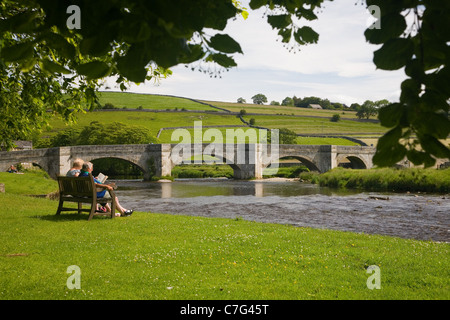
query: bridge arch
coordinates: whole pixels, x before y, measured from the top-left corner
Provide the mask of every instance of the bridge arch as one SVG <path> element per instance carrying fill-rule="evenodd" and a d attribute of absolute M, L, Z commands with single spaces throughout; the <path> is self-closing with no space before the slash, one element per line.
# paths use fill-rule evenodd
<path fill-rule="evenodd" d="M 135 162 L 135 161 L 122 157 L 102 156 L 96 156 L 98 157 L 93 157 L 89 160 L 85 160 L 85 161 L 89 161 L 94 163 L 94 172 L 98 172 L 101 171 L 105 174 L 107 175 L 111 175 L 106 168 L 100 169 L 102 168 L 98 168 L 98 160 L 110 159 L 115 161 L 119 161 L 123 163 L 127 163 L 132 165 L 138 169 L 144 176 L 147 172 L 140 164 Z M 118 164 L 117 164 L 117 165 L 121 166 Z"/>
<path fill-rule="evenodd" d="M 306 156 L 300 155 L 284 155 L 286 156 L 281 156 L 276 159 L 270 163 L 265 164 L 263 165 L 263 169 L 268 168 L 271 164 L 276 162 L 282 159 L 288 158 L 293 158 L 301 162 L 301 164 L 305 165 L 310 171 L 320 171 L 318 167 L 315 163 L 314 160 Z"/>
<path fill-rule="evenodd" d="M 222 154 L 217 154 L 214 152 L 210 152 L 212 153 L 206 154 L 206 156 L 210 156 L 218 160 L 219 163 L 206 163 L 206 165 L 225 165 L 231 167 L 233 170 L 233 177 L 237 177 L 242 175 L 242 169 L 239 165 L 234 163 L 235 162 L 231 160 Z M 181 161 L 171 161 L 171 169 L 173 169 L 177 166 L 182 165 L 186 165 L 205 164 L 203 160 L 199 163 L 194 162 L 194 157 L 196 157 L 192 154 L 189 156 L 183 156 Z"/>
<path fill-rule="evenodd" d="M 342 154 L 337 156 L 336 161 L 337 165 L 345 166 L 345 163 L 348 163 L 349 166 L 354 169 L 368 169 L 369 167 L 364 158 L 357 155 L 350 155 Z"/>

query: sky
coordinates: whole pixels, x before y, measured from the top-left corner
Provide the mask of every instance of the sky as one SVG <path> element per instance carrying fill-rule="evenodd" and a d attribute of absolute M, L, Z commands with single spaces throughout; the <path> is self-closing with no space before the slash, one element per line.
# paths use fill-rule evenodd
<path fill-rule="evenodd" d="M 242 17 L 230 22 L 222 33 L 226 33 L 236 40 L 241 46 L 243 53 L 234 55 L 237 66 L 215 78 L 182 65 L 171 68 L 173 73 L 168 79 L 162 79 L 157 85 L 152 82 L 131 86 L 128 92 L 170 95 L 202 100 L 229 102 L 237 102 L 237 98 L 243 98 L 250 104 L 254 95 L 261 93 L 267 97 L 269 103 L 273 101 L 281 102 L 284 98 L 295 96 L 299 98 L 314 96 L 349 105 L 353 103 L 362 103 L 367 100 L 381 100 L 398 101 L 401 82 L 407 77 L 402 70 L 394 71 L 377 70 L 372 61 L 373 54 L 380 46 L 367 43 L 364 36 L 364 31 L 374 20 L 361 1 L 353 0 L 325 1 L 320 11 L 316 12 L 318 20 L 312 22 L 301 19 L 298 24 L 311 26 L 319 35 L 319 43 L 299 47 L 291 52 L 282 43 L 280 38 L 267 22 L 266 9 L 249 10 L 249 16 L 245 21 Z M 108 80 L 107 84 L 111 91 L 121 91 L 114 85 L 114 81 Z M 243 6 L 249 9 L 248 0 L 243 0 Z"/>

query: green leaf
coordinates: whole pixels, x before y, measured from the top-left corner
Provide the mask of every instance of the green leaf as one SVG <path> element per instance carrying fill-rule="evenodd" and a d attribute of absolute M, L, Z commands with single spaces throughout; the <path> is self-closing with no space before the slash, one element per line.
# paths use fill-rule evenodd
<path fill-rule="evenodd" d="M 38 11 L 30 11 L 26 12 L 23 12 L 4 20 L 0 20 L 0 31 L 11 31 L 15 33 L 27 33 L 31 32 L 36 28 L 36 24 L 35 20 L 39 14 Z"/>
<path fill-rule="evenodd" d="M 438 158 L 441 158 L 446 159 L 450 158 L 450 149 L 442 144 L 439 140 L 434 137 L 430 135 L 424 134 L 426 135 L 418 135 L 419 140 L 424 150 L 432 155 L 433 155 Z"/>
<path fill-rule="evenodd" d="M 399 38 L 388 40 L 381 48 L 374 52 L 373 61 L 377 67 L 377 68 L 385 70 L 396 70 L 401 68 L 406 65 L 411 58 L 414 52 L 414 46 L 413 41 L 409 39 Z"/>
<path fill-rule="evenodd" d="M 188 64 L 193 62 L 199 60 L 204 57 L 205 53 L 201 45 L 193 45 L 189 44 L 187 52 L 186 52 L 180 57 L 179 62 L 182 63 Z"/>
<path fill-rule="evenodd" d="M 408 61 L 405 67 L 405 74 L 414 79 L 418 80 L 418 81 L 422 80 L 425 74 L 424 71 L 423 67 L 421 63 L 418 59 L 413 59 Z"/>
<path fill-rule="evenodd" d="M 448 44 L 444 43 L 437 43 L 434 37 L 431 39 L 425 39 L 422 41 L 422 45 L 424 48 L 423 52 L 423 56 L 424 66 L 425 70 L 431 70 L 439 67 L 445 64 L 449 53 L 449 48 Z M 419 57 L 422 55 L 419 53 Z"/>
<path fill-rule="evenodd" d="M 283 15 L 269 15 L 267 18 L 268 23 L 275 29 L 280 29 L 285 28 L 291 24 L 292 22 L 291 17 L 289 14 L 285 14 Z"/>
<path fill-rule="evenodd" d="M 300 18 L 304 18 L 309 21 L 316 20 L 318 17 L 314 14 L 313 9 L 306 9 L 302 7 L 300 7 L 296 10 L 298 10 L 297 16 Z"/>
<path fill-rule="evenodd" d="M 440 139 L 445 139 L 450 133 L 450 121 L 447 115 L 443 113 L 426 112 L 421 114 L 419 119 L 414 123 L 416 127 L 420 132 L 421 134 L 425 134 L 436 137 Z"/>
<path fill-rule="evenodd" d="M 217 34 L 211 38 L 208 44 L 213 48 L 221 52 L 230 53 L 238 52 L 242 54 L 242 50 L 238 42 L 237 42 L 227 34 Z"/>
<path fill-rule="evenodd" d="M 129 80 L 136 83 L 143 83 L 147 74 L 147 71 L 144 66 L 135 63 L 136 61 L 129 57 L 125 56 L 126 57 L 120 57 L 117 61 L 117 67 L 121 75 L 128 79 Z M 123 91 L 122 87 L 121 88 Z"/>
<path fill-rule="evenodd" d="M 284 29 L 280 29 L 278 33 L 282 38 L 282 42 L 287 43 L 290 41 L 292 35 L 292 31 L 291 28 L 288 28 Z M 300 40 L 298 40 L 296 41 L 300 44 L 304 44 L 304 42 Z"/>
<path fill-rule="evenodd" d="M 251 0 L 249 4 L 250 8 L 254 10 L 266 5 L 267 5 L 268 1 L 266 0 Z"/>
<path fill-rule="evenodd" d="M 447 65 L 438 72 L 439 73 L 434 74 L 430 74 L 426 76 L 426 86 L 430 85 L 436 89 L 441 95 L 447 99 L 450 97 L 450 66 Z"/>
<path fill-rule="evenodd" d="M 129 43 L 134 43 L 141 42 L 146 40 L 150 37 L 151 33 L 151 29 L 145 20 L 140 19 L 137 17 L 131 16 L 127 16 L 124 22 L 124 26 L 121 31 L 122 31 L 123 40 Z"/>
<path fill-rule="evenodd" d="M 435 112 L 441 110 L 445 112 L 448 112 L 450 108 L 448 103 L 447 103 L 445 95 L 440 94 L 437 90 L 426 89 L 424 94 L 422 95 L 421 95 L 420 99 L 422 103 L 422 109 L 431 111 Z"/>
<path fill-rule="evenodd" d="M 129 80 L 136 83 L 140 83 L 144 82 L 148 72 L 146 68 L 150 60 L 149 55 L 147 54 L 151 53 L 147 46 L 143 44 L 133 44 L 129 49 L 126 55 L 121 57 L 118 57 L 117 62 L 117 67 L 120 74 Z M 171 59 L 175 59 L 173 55 L 179 53 L 176 50 L 170 54 L 165 55 L 169 57 L 162 57 L 166 51 L 161 49 L 161 52 L 155 52 L 153 58 L 159 66 L 163 65 L 157 60 Z"/>
<path fill-rule="evenodd" d="M 381 167 L 391 166 L 402 160 L 405 156 L 407 151 L 405 147 L 398 142 L 402 136 L 402 129 L 400 126 L 396 126 L 381 137 L 378 142 L 376 152 L 373 158 L 373 163 Z"/>
<path fill-rule="evenodd" d="M 48 46 L 53 49 L 57 51 L 63 57 L 68 59 L 72 59 L 75 55 L 76 50 L 74 46 L 67 41 L 62 35 L 55 33 L 51 32 L 51 33 L 46 34 L 43 38 Z"/>
<path fill-rule="evenodd" d="M 37 62 L 37 59 L 33 58 L 28 60 L 23 60 L 20 65 L 20 71 L 23 72 L 28 72 L 32 70 L 35 66 Z"/>
<path fill-rule="evenodd" d="M 94 61 L 92 62 L 91 62 L 79 65 L 75 68 L 78 73 L 82 75 L 84 75 L 89 79 L 97 79 L 102 78 L 108 75 L 110 71 L 110 67 L 107 63 L 100 61 Z"/>
<path fill-rule="evenodd" d="M 412 149 L 407 152 L 407 158 L 415 165 L 420 165 L 425 163 L 429 163 L 428 164 L 434 161 L 434 159 L 427 154 L 427 153 L 415 150 L 416 149 Z M 431 164 L 432 165 L 435 163 Z"/>
<path fill-rule="evenodd" d="M 48 59 L 44 59 L 43 61 L 42 59 L 41 67 L 45 70 L 52 74 L 54 73 L 59 74 L 57 73 L 69 74 L 72 72 L 71 71 L 63 67 L 63 66 Z"/>
<path fill-rule="evenodd" d="M 169 68 L 179 63 L 179 59 L 187 49 L 186 39 L 177 39 L 169 38 L 160 44 L 160 49 L 158 50 L 151 51 L 151 59 L 155 62 L 160 66 L 164 68 Z M 139 57 L 139 61 L 146 65 L 149 61 L 146 56 L 145 52 L 136 52 Z"/>
<path fill-rule="evenodd" d="M 79 48 L 80 48 L 80 52 L 84 55 L 89 55 L 95 57 L 99 57 L 108 53 L 111 49 L 111 47 L 108 39 L 105 37 L 99 36 L 101 37 L 96 37 L 84 38 L 81 42 Z"/>
<path fill-rule="evenodd" d="M 380 29 L 374 28 L 370 29 L 369 27 L 364 33 L 366 39 L 369 43 L 376 44 L 382 44 L 390 39 L 399 37 L 403 33 L 407 26 L 405 19 L 400 13 L 396 12 L 382 16 L 380 21 L 381 27 Z"/>
<path fill-rule="evenodd" d="M 403 114 L 404 110 L 404 108 L 402 104 L 398 103 L 393 103 L 391 104 L 386 106 L 379 109 L 378 116 L 379 119 L 381 124 L 382 125 L 386 127 L 393 127 L 399 124 L 399 122 Z"/>
<path fill-rule="evenodd" d="M 297 42 L 301 44 L 306 43 L 317 43 L 317 42 L 319 38 L 319 34 L 315 32 L 312 28 L 308 26 L 303 26 L 305 27 L 300 28 L 294 33 L 294 37 Z"/>
<path fill-rule="evenodd" d="M 408 78 L 401 83 L 401 89 L 400 102 L 408 104 L 413 104 L 418 101 L 420 92 L 421 92 L 421 88 L 420 83 L 418 83 L 413 79 Z"/>
<path fill-rule="evenodd" d="M 226 68 L 237 66 L 237 65 L 233 58 L 230 57 L 224 54 L 218 53 L 216 54 L 211 54 L 208 58 L 209 61 L 213 61 Z"/>
<path fill-rule="evenodd" d="M 3 48 L 0 53 L 4 61 L 9 62 L 16 62 L 24 60 L 32 59 L 33 57 L 34 52 L 33 47 L 33 43 L 29 42 L 25 42 L 27 43 L 22 43 L 8 47 Z"/>

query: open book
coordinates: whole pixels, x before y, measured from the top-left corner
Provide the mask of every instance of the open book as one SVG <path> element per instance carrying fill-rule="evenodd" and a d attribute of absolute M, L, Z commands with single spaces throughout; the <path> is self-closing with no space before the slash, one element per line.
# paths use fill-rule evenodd
<path fill-rule="evenodd" d="M 109 177 L 101 173 L 99 173 L 97 177 L 97 181 L 98 179 L 103 185 L 104 183 L 107 179 Z"/>

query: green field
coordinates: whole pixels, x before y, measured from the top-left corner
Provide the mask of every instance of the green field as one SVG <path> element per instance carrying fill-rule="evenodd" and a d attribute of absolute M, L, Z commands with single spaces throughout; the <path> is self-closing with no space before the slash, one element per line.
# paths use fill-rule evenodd
<path fill-rule="evenodd" d="M 55 216 L 58 201 L 22 195 L 29 192 L 23 182 L 13 191 L 10 187 L 12 182 L 0 174 L 0 182 L 6 182 L 6 193 L 0 193 L 0 200 L 3 209 L 0 221 L 0 300 L 125 300 L 129 299 L 164 300 L 233 300 L 237 299 L 272 300 L 385 299 L 400 300 L 421 299 L 446 300 L 450 298 L 449 244 L 392 237 L 252 222 L 239 219 L 206 218 L 138 211 L 126 218 L 95 217 L 88 223 L 86 214 L 69 213 Z M 69 266 L 76 266 L 81 270 L 80 289 L 69 289 L 67 285 L 71 273 Z M 26 173 L 20 178 L 33 183 L 37 192 L 41 193 L 40 184 L 47 185 L 45 178 L 37 173 Z M 371 265 L 379 268 L 380 289 L 370 289 L 367 285 L 371 273 L 366 272 Z"/>
<path fill-rule="evenodd" d="M 355 111 L 330 110 L 326 109 L 320 110 L 309 108 L 300 108 L 292 106 L 281 106 L 267 105 L 231 103 L 227 102 L 209 101 L 202 101 L 213 105 L 219 107 L 226 109 L 233 112 L 239 112 L 244 109 L 248 113 L 256 113 L 286 115 L 314 116 L 322 117 L 326 117 L 330 118 L 335 114 L 339 114 L 341 118 L 352 119 L 357 119 Z M 377 119 L 376 117 L 372 117 L 369 119 Z"/>
<path fill-rule="evenodd" d="M 182 112 L 155 112 L 133 111 L 98 111 L 96 112 L 89 112 L 77 115 L 77 126 L 84 126 L 88 125 L 93 121 L 98 121 L 102 123 L 122 122 L 128 124 L 137 125 L 145 127 L 150 131 L 152 135 L 156 136 L 160 128 L 173 127 L 185 127 L 194 126 L 194 121 L 202 121 L 202 126 L 227 125 L 232 125 L 241 126 L 242 122 L 236 116 Z M 53 130 L 44 132 L 44 136 L 53 134 L 58 130 L 68 127 L 63 121 L 56 119 L 51 124 Z"/>
<path fill-rule="evenodd" d="M 171 137 L 175 127 L 193 127 L 195 121 L 201 121 L 203 126 L 217 126 L 226 140 L 226 129 L 218 126 L 232 126 L 236 130 L 245 125 L 235 114 L 228 114 L 214 108 L 183 98 L 145 94 L 124 93 L 116 92 L 99 92 L 101 104 L 111 103 L 115 106 L 115 110 L 101 110 L 93 112 L 77 113 L 75 126 L 87 126 L 93 121 L 98 121 L 104 123 L 122 122 L 131 125 L 138 125 L 148 128 L 151 134 L 156 137 L 160 129 L 169 128 L 161 131 L 159 139 L 160 143 L 177 143 Z M 327 118 L 316 118 L 311 116 L 331 117 L 336 112 L 331 110 L 317 110 L 301 108 L 246 104 L 245 108 L 248 112 L 259 111 L 268 115 L 247 115 L 243 117 L 248 122 L 252 117 L 256 121 L 255 125 L 272 129 L 278 129 L 287 128 L 299 134 L 324 135 L 342 135 L 351 134 L 356 136 L 368 134 L 377 136 L 386 130 L 378 124 L 348 120 L 344 116 L 340 122 L 332 122 Z M 298 137 L 297 144 L 320 144 L 355 145 L 355 143 L 345 139 L 322 137 Z M 51 137 L 59 131 L 69 126 L 56 117 L 50 121 L 50 128 L 40 135 L 39 139 Z M 224 108 L 234 112 L 239 112 L 242 108 L 241 104 L 213 102 L 206 102 L 213 105 Z M 283 115 L 277 114 L 280 110 L 276 108 L 285 108 L 283 114 L 291 114 L 304 115 L 309 117 Z M 188 128 L 194 142 L 198 141 L 194 139 L 193 130 Z M 352 119 L 354 115 L 346 111 L 345 115 Z M 212 111 L 218 113 L 202 113 L 197 111 Z M 135 110 L 142 106 L 142 111 Z M 204 128 L 203 132 L 209 129 Z M 231 142 L 229 139 L 224 142 Z"/>
<path fill-rule="evenodd" d="M 107 103 L 111 103 L 116 108 L 120 109 L 124 108 L 131 109 L 138 109 L 140 106 L 142 109 L 163 110 L 194 110 L 217 111 L 217 109 L 211 107 L 188 99 L 159 95 L 143 94 L 120 92 L 99 92 L 99 101 L 102 106 Z"/>
<path fill-rule="evenodd" d="M 255 118 L 255 125 L 272 129 L 273 128 L 287 128 L 299 134 L 322 134 L 326 135 L 339 134 L 337 135 L 365 134 L 370 133 L 381 134 L 388 130 L 377 123 L 362 122 L 347 120 L 342 120 L 338 122 L 332 122 L 327 119 L 318 118 L 283 116 L 276 116 L 278 115 L 268 116 L 256 115 L 254 116 L 245 116 L 244 119 L 248 122 L 251 118 Z"/>

